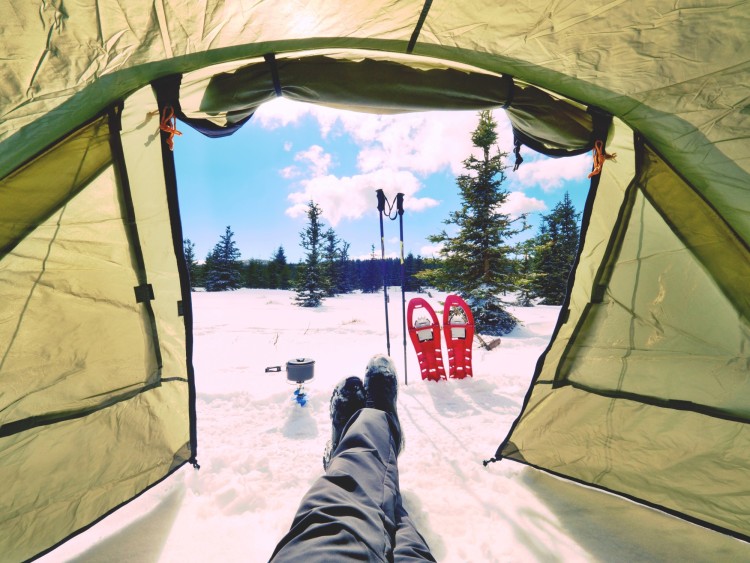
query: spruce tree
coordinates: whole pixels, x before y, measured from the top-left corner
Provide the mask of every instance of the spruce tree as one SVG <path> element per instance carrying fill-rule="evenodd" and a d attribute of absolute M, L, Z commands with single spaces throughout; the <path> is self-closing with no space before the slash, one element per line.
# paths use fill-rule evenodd
<path fill-rule="evenodd" d="M 413 253 L 409 252 L 404 261 L 404 265 L 405 291 L 410 292 L 423 292 L 423 281 L 414 275 L 424 268 L 424 261 L 421 256 L 414 257 Z"/>
<path fill-rule="evenodd" d="M 535 259 L 538 248 L 538 241 L 536 237 L 531 237 L 516 244 L 515 251 L 516 255 L 515 260 L 515 274 L 514 283 L 516 291 L 516 297 L 515 304 L 519 306 L 530 307 L 534 305 L 533 299 L 535 296 L 533 285 L 538 277 L 538 275 L 535 270 Z M 522 215 L 523 226 L 522 231 L 530 228 L 526 222 L 526 217 Z"/>
<path fill-rule="evenodd" d="M 279 246 L 272 257 L 270 262 L 268 265 L 268 287 L 272 289 L 288 289 L 289 285 L 290 271 L 289 264 L 288 266 L 283 246 Z"/>
<path fill-rule="evenodd" d="M 310 307 L 318 307 L 326 295 L 326 280 L 322 256 L 324 240 L 323 226 L 320 218 L 322 211 L 320 207 L 310 200 L 307 211 L 308 225 L 300 234 L 302 248 L 306 251 L 304 262 L 299 265 L 299 270 L 297 274 L 296 293 L 295 301 L 299 306 Z"/>
<path fill-rule="evenodd" d="M 539 233 L 536 239 L 536 252 L 533 262 L 534 278 L 531 285 L 535 296 L 541 299 L 541 303 L 553 305 L 561 305 L 565 299 L 569 274 L 576 256 L 580 233 L 578 223 L 578 215 L 566 191 L 562 200 L 548 214 L 542 216 Z"/>
<path fill-rule="evenodd" d="M 199 266 L 196 259 L 195 252 L 195 244 L 189 239 L 183 240 L 183 245 L 185 260 L 188 269 L 191 291 L 194 291 L 196 287 L 200 287 L 200 281 L 199 279 L 200 275 Z"/>
<path fill-rule="evenodd" d="M 363 293 L 376 293 L 382 283 L 382 272 L 375 254 L 375 246 L 371 244 L 371 252 L 369 260 L 364 265 L 364 271 L 361 279 L 362 283 L 362 289 Z"/>
<path fill-rule="evenodd" d="M 509 194 L 502 186 L 505 179 L 503 159 L 508 155 L 495 146 L 497 139 L 496 124 L 489 110 L 479 113 L 479 122 L 472 134 L 472 144 L 481 151 L 481 157 L 470 156 L 463 162 L 466 173 L 458 176 L 457 181 L 462 201 L 460 209 L 451 213 L 444 224 L 457 226 L 456 235 L 449 235 L 445 230 L 428 238 L 431 242 L 441 244 L 439 268 L 420 272 L 419 276 L 439 290 L 458 293 L 465 299 L 472 310 L 477 331 L 483 334 L 500 335 L 509 333 L 518 322 L 504 307 L 499 295 L 515 289 L 514 248 L 506 241 L 523 230 L 514 228 L 510 216 L 499 211 Z"/>
<path fill-rule="evenodd" d="M 205 286 L 207 291 L 221 291 L 237 289 L 241 287 L 241 265 L 239 261 L 241 254 L 233 238 L 234 234 L 228 225 L 225 232 L 206 259 L 205 274 Z"/>
<path fill-rule="evenodd" d="M 288 283 L 286 288 L 293 288 L 297 286 L 298 273 L 300 265 L 296 263 L 287 263 L 289 274 Z"/>
<path fill-rule="evenodd" d="M 269 265 L 264 261 L 257 259 L 250 259 L 247 263 L 245 270 L 245 279 L 244 286 L 250 288 L 264 288 L 269 287 L 268 274 Z"/>
<path fill-rule="evenodd" d="M 337 284 L 337 294 L 344 294 L 351 293 L 356 283 L 356 278 L 352 262 L 349 258 L 349 251 L 350 245 L 347 241 L 340 240 L 340 246 L 337 253 L 338 269 L 339 278 Z"/>
<path fill-rule="evenodd" d="M 516 304 L 523 307 L 530 307 L 533 305 L 532 298 L 536 296 L 533 288 L 538 276 L 535 270 L 535 259 L 538 246 L 536 237 L 532 237 L 518 244 L 518 253 L 516 273 L 517 273 L 516 284 L 518 298 L 517 296 Z"/>
<path fill-rule="evenodd" d="M 326 297 L 333 297 L 338 293 L 340 281 L 342 275 L 339 258 L 339 240 L 332 228 L 330 228 L 325 231 L 323 238 L 323 259 L 322 257 L 324 276 L 324 288 Z"/>

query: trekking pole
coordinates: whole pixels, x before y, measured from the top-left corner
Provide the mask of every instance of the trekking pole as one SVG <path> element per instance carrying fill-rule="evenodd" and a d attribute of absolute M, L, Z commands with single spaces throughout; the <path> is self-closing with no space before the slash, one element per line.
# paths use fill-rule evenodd
<path fill-rule="evenodd" d="M 404 212 L 403 205 L 404 194 L 399 192 L 396 196 L 396 204 L 399 217 L 400 239 L 400 252 L 401 280 L 402 308 L 403 345 L 404 351 L 404 378 L 405 385 L 408 385 L 407 358 L 407 343 L 406 336 L 407 332 L 406 321 L 405 281 L 404 239 L 403 232 L 403 216 Z"/>
<path fill-rule="evenodd" d="M 386 199 L 382 189 L 376 190 L 378 203 L 377 207 L 379 212 L 381 245 L 381 258 L 383 277 L 383 285 L 385 312 L 386 333 L 387 351 L 389 357 L 390 355 L 390 342 L 389 329 L 388 306 L 385 254 L 384 241 L 383 215 L 385 208 Z"/>

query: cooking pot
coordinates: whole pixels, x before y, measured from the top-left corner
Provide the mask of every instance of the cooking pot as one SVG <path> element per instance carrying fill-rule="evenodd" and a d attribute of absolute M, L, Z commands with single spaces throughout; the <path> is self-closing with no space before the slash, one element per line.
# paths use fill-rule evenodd
<path fill-rule="evenodd" d="M 313 379 L 314 375 L 314 368 L 315 360 L 308 358 L 296 358 L 286 362 L 286 372 L 288 381 L 299 384 Z M 282 370 L 282 366 L 273 366 L 265 368 L 265 372 L 279 372 Z"/>

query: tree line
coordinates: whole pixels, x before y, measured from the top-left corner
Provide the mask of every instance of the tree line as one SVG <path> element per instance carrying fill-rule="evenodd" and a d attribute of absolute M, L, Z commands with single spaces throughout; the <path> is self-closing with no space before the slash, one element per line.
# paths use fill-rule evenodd
<path fill-rule="evenodd" d="M 567 192 L 550 213 L 542 215 L 537 235 L 524 238 L 520 235 L 529 229 L 526 215 L 512 217 L 501 210 L 510 193 L 503 187 L 506 154 L 497 147 L 496 123 L 490 111 L 482 111 L 471 139 L 481 156 L 470 155 L 463 163 L 465 172 L 455 179 L 462 199 L 459 209 L 450 213 L 444 224 L 453 226 L 450 234 L 444 229 L 428 239 L 440 245 L 438 257 L 427 259 L 409 254 L 402 265 L 406 291 L 420 291 L 428 287 L 459 294 L 465 299 L 473 312 L 476 328 L 482 334 L 498 335 L 510 332 L 519 321 L 506 310 L 509 304 L 529 306 L 537 303 L 555 305 L 563 304 L 567 292 L 569 275 L 576 256 L 579 239 L 579 216 Z M 400 285 L 402 272 L 400 259 L 377 259 L 373 245 L 369 259 L 362 260 L 349 258 L 349 244 L 323 223 L 321 209 L 313 200 L 307 206 L 307 224 L 300 234 L 300 245 L 304 251 L 304 260 L 295 264 L 289 264 L 281 246 L 269 260 L 239 261 L 240 255 L 229 225 L 202 265 L 196 262 L 193 242 L 185 240 L 185 255 L 190 268 L 191 285 L 213 291 L 252 287 L 295 289 L 297 305 L 316 308 L 326 298 L 358 290 L 366 293 L 378 291 L 383 285 Z"/>
<path fill-rule="evenodd" d="M 195 245 L 189 238 L 184 241 L 185 258 L 188 264 L 192 289 L 203 288 L 207 291 L 222 291 L 243 288 L 296 289 L 304 271 L 304 264 L 288 262 L 283 245 L 279 247 L 268 260 L 257 259 L 239 260 L 240 254 L 230 225 L 203 262 L 199 263 L 195 254 Z M 358 291 L 365 293 L 381 291 L 384 281 L 390 286 L 401 286 L 401 268 L 400 259 L 390 258 L 383 260 L 375 255 L 374 246 L 368 259 L 340 258 L 334 269 L 326 265 L 327 275 L 322 283 L 325 296 L 330 296 Z M 404 265 L 405 291 L 422 292 L 425 286 L 423 281 L 414 275 L 418 272 L 431 267 L 424 258 L 409 253 L 405 258 Z"/>
<path fill-rule="evenodd" d="M 538 234 L 516 245 L 508 266 L 509 282 L 500 292 L 516 292 L 518 305 L 530 306 L 534 301 L 554 305 L 562 304 L 567 288 L 567 278 L 576 253 L 579 235 L 578 215 L 566 191 L 562 200 L 547 214 L 542 216 Z M 311 273 L 305 269 L 306 263 L 288 262 L 283 245 L 279 247 L 268 260 L 256 259 L 242 260 L 231 227 L 227 226 L 219 241 L 209 253 L 202 264 L 197 261 L 194 244 L 190 239 L 184 240 L 184 251 L 189 268 L 191 288 L 204 288 L 208 291 L 222 291 L 242 288 L 297 289 L 300 281 Z M 384 282 L 389 286 L 400 286 L 402 273 L 400 259 L 392 258 L 380 259 L 372 245 L 369 259 L 352 259 L 347 256 L 348 244 L 340 242 L 331 246 L 317 266 L 327 274 L 319 277 L 321 298 L 357 291 L 365 293 L 373 293 L 381 290 Z M 463 276 L 457 267 L 453 269 L 439 258 L 427 259 L 409 252 L 404 261 L 404 283 L 406 292 L 421 292 L 430 286 L 452 291 L 451 275 L 461 284 Z"/>

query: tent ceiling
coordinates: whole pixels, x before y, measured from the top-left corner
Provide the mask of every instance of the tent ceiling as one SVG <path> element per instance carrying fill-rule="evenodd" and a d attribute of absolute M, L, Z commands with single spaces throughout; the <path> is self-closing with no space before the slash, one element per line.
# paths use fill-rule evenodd
<path fill-rule="evenodd" d="M 261 1 L 252 3 L 219 1 L 154 3 L 148 0 L 90 2 L 71 4 L 22 2 L 0 9 L 4 62 L 0 93 L 0 178 L 47 146 L 49 139 L 63 136 L 119 98 L 161 76 L 187 72 L 221 62 L 301 50 L 364 49 L 450 61 L 510 76 L 615 114 L 640 133 L 714 206 L 744 241 L 750 239 L 750 139 L 750 50 L 745 48 L 750 26 L 750 2 L 665 2 L 658 0 L 630 3 L 597 2 L 553 4 L 539 0 L 517 4 L 506 2 L 486 5 L 359 1 L 332 3 L 319 0 L 303 3 Z"/>

